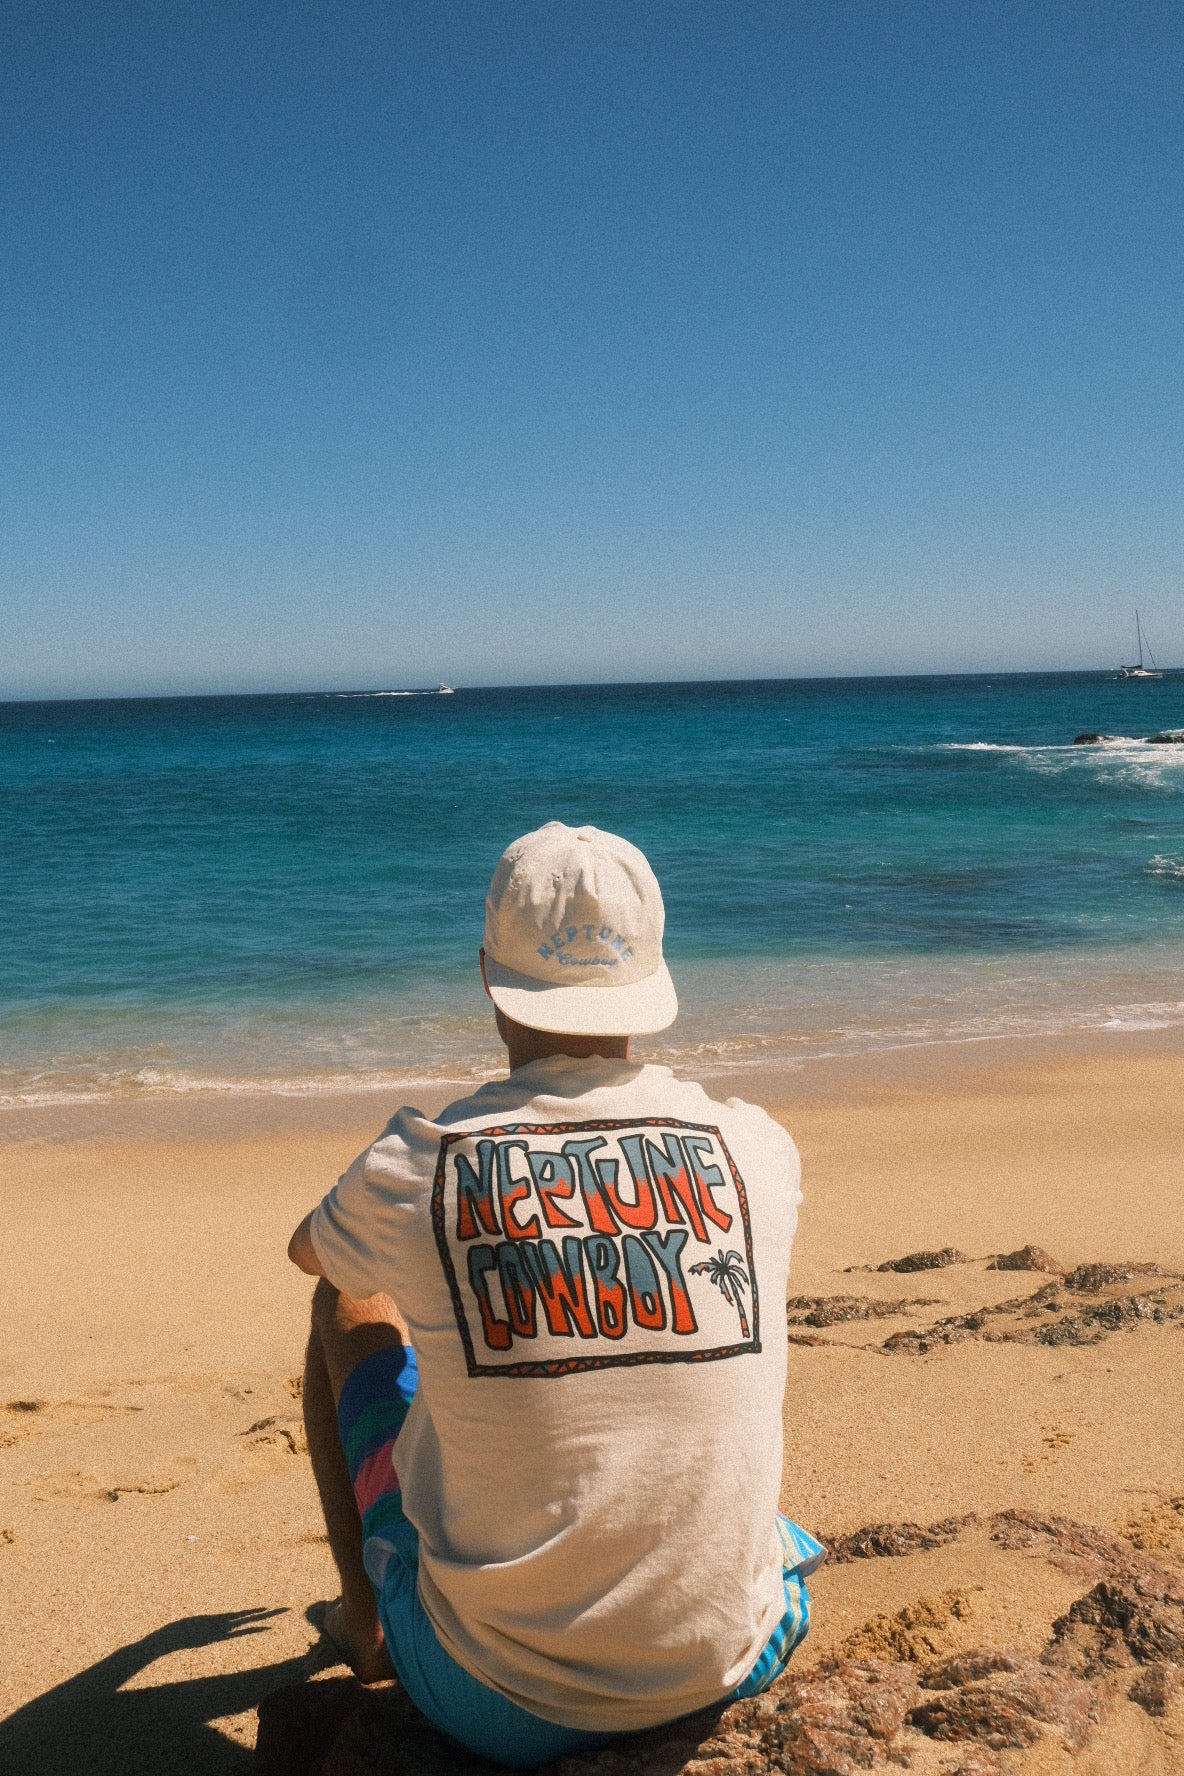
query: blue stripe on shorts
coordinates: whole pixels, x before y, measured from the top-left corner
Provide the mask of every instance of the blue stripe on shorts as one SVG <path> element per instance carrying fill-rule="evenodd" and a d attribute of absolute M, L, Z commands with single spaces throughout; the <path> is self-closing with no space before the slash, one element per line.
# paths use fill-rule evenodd
<path fill-rule="evenodd" d="M 466 1671 L 442 1648 L 418 1595 L 418 1534 L 403 1514 L 401 1488 L 396 1469 L 397 1439 L 419 1385 L 415 1352 L 408 1346 L 391 1346 L 364 1359 L 347 1378 L 338 1403 L 339 1431 L 362 1521 L 363 1559 L 373 1587 L 391 1660 L 409 1698 L 436 1727 L 466 1747 L 503 1765 L 527 1768 L 600 1747 L 619 1735 L 566 1728 L 534 1716 Z M 810 1598 L 804 1579 L 826 1559 L 822 1545 L 788 1518 L 776 1520 L 782 1548 L 785 1613 L 747 1678 L 723 1702 L 758 1696 L 779 1676 L 810 1627 Z"/>

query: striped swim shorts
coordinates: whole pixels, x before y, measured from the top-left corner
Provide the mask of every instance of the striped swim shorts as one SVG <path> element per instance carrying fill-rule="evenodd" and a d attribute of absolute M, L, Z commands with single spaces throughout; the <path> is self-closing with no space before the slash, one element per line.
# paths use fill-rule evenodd
<path fill-rule="evenodd" d="M 418 1534 L 403 1512 L 401 1487 L 394 1464 L 395 1443 L 415 1395 L 419 1375 L 413 1349 L 403 1346 L 382 1350 L 363 1360 L 347 1377 L 338 1404 L 339 1431 L 362 1522 L 363 1560 L 376 1595 L 380 1618 L 394 1668 L 411 1700 L 433 1724 L 468 1748 L 497 1762 L 527 1768 L 601 1746 L 617 1735 L 592 1733 L 560 1726 L 537 1717 L 485 1685 L 456 1662 L 440 1644 L 418 1594 Z M 822 1545 L 789 1519 L 777 1518 L 782 1550 L 786 1612 L 748 1676 L 725 1701 L 758 1696 L 779 1676 L 810 1627 L 810 1599 L 805 1580 L 826 1558 Z"/>

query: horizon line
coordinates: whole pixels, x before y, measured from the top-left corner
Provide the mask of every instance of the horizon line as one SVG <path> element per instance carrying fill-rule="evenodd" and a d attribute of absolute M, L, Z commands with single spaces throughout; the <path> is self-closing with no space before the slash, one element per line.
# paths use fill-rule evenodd
<path fill-rule="evenodd" d="M 921 672 L 843 673 L 800 675 L 760 675 L 748 677 L 695 677 L 666 680 L 638 679 L 603 680 L 517 681 L 508 683 L 448 685 L 444 690 L 434 686 L 323 687 L 312 689 L 108 693 L 55 696 L 0 697 L 0 708 L 92 703 L 179 702 L 333 697 L 424 696 L 542 690 L 610 691 L 620 689 L 664 689 L 708 684 L 721 686 L 795 684 L 859 683 L 957 680 L 1113 677 L 1117 683 L 1118 667 L 1104 666 L 1091 668 L 1049 668 L 1023 671 L 982 669 L 968 672 Z M 1165 679 L 1184 675 L 1184 667 L 1165 667 L 1158 669 Z"/>

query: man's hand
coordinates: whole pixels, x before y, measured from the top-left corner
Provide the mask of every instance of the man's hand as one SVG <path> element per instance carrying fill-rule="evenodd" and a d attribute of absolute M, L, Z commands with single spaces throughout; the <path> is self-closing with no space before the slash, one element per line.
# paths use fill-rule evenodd
<path fill-rule="evenodd" d="M 302 1221 L 293 1234 L 288 1246 L 288 1256 L 291 1262 L 303 1272 L 311 1276 L 320 1277 L 324 1275 L 323 1268 L 314 1248 L 310 1231 L 313 1212 L 310 1212 Z"/>

